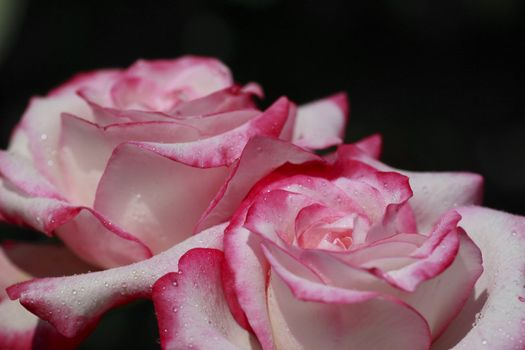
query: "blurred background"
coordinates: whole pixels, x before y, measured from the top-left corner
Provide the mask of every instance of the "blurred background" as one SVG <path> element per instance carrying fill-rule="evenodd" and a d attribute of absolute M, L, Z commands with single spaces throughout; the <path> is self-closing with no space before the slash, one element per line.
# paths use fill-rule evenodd
<path fill-rule="evenodd" d="M 420 171 L 439 170 L 471 171 L 482 174 L 486 181 L 485 202 L 487 206 L 525 215 L 525 109 L 521 52 L 524 48 L 524 3 L 520 0 L 455 0 L 451 1 L 405 0 L 352 1 L 346 0 L 305 1 L 265 0 L 203 0 L 134 2 L 126 0 L 58 1 L 0 0 L 0 139 L 2 148 L 6 147 L 10 132 L 25 108 L 30 96 L 44 93 L 77 72 L 105 67 L 126 67 L 138 58 L 170 58 L 188 53 L 217 56 L 230 66 L 238 82 L 258 81 L 264 87 L 267 95 L 266 104 L 283 95 L 302 103 L 339 91 L 347 91 L 351 101 L 351 118 L 347 132 L 347 141 L 353 141 L 379 131 L 385 140 L 383 160 L 395 167 Z M 111 313 L 81 349 L 156 349 L 158 337 L 152 307 L 147 303 L 137 303 Z M 36 234 L 2 226 L 0 237 L 34 239 Z"/>

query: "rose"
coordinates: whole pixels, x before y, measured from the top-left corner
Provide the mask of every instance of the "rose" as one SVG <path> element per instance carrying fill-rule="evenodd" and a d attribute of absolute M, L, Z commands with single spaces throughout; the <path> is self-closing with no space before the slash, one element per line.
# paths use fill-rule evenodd
<path fill-rule="evenodd" d="M 137 298 L 151 296 L 151 286 L 161 275 L 178 270 L 179 274 L 169 274 L 155 284 L 153 296 L 156 305 L 163 347 L 232 348 L 232 343 L 244 348 L 257 347 L 258 341 L 267 349 L 283 337 L 274 320 L 266 312 L 266 291 L 263 272 L 269 265 L 264 250 L 277 249 L 263 232 L 246 232 L 248 212 L 253 209 L 262 189 L 276 183 L 276 177 L 289 178 L 298 174 L 320 178 L 327 175 L 311 173 L 312 168 L 338 169 L 338 162 L 359 162 L 383 171 L 392 171 L 369 156 L 378 154 L 378 138 L 372 138 L 339 152 L 339 160 L 326 163 L 310 153 L 283 142 L 256 137 L 249 140 L 240 158 L 229 166 L 229 175 L 197 223 L 195 230 L 198 234 L 149 259 L 130 265 L 76 276 L 38 279 L 17 284 L 8 288 L 9 297 L 19 300 L 27 308 L 56 327 L 58 334 L 46 323 L 30 317 L 14 303 L 0 296 L 0 315 L 10 314 L 16 317 L 0 317 L 0 345 L 5 348 L 27 348 L 36 342 L 43 348 L 66 348 L 78 343 L 108 309 Z M 413 210 L 419 232 L 431 232 L 428 227 L 455 206 L 463 217 L 460 223 L 481 249 L 485 268 L 465 306 L 448 330 L 433 343 L 433 348 L 446 348 L 458 342 L 468 348 L 489 344 L 493 348 L 505 349 L 520 346 L 523 311 L 523 276 L 520 269 L 523 265 L 523 218 L 485 209 L 460 206 L 479 202 L 479 177 L 467 174 L 421 174 L 404 172 L 409 178 L 414 195 L 408 204 L 396 203 L 400 211 L 390 209 L 385 212 L 389 231 L 410 227 L 410 206 Z M 315 111 L 327 112 L 337 110 L 338 103 L 332 99 L 301 109 L 291 133 L 290 125 L 293 119 L 288 116 L 284 134 L 294 135 L 293 140 L 304 146 L 326 145 L 336 137 L 325 137 L 337 131 L 339 113 L 319 127 L 315 127 Z M 26 278 L 11 263 L 25 263 L 23 270 L 32 271 L 40 267 L 26 257 L 42 251 L 39 247 L 14 246 L 0 261 L 3 287 Z M 5 190 L 13 192 L 25 182 L 16 183 L 10 167 L 3 170 Z M 234 211 L 238 211 L 227 232 L 226 247 L 227 266 L 220 251 L 201 249 L 207 247 L 222 249 L 222 234 Z M 239 204 L 255 182 L 287 162 L 302 165 L 298 168 L 288 165 L 267 177 L 255 187 L 238 210 Z M 121 116 L 144 116 L 149 114 L 101 108 L 102 112 Z M 44 267 L 45 275 L 71 273 L 63 270 L 65 263 Z M 347 248 L 351 242 L 346 235 L 329 240 L 333 247 Z M 451 224 L 452 229 L 445 237 L 467 239 L 460 229 Z M 411 315 L 421 324 L 427 322 L 426 318 L 416 317 L 419 313 L 408 308 L 401 313 Z M 372 236 L 382 232 L 375 225 L 360 231 Z M 491 239 L 490 232 L 496 232 L 512 242 Z M 476 311 L 482 311 L 475 327 L 470 327 Z M 39 183 L 28 182 L 30 188 L 46 191 Z M 293 245 L 287 245 L 283 254 L 298 252 Z M 401 296 L 376 297 L 385 303 Z M 448 269 L 427 282 L 443 279 Z M 377 196 L 359 196 L 373 204 Z M 374 274 L 391 281 L 377 269 L 370 269 Z M 25 155 L 14 141 L 12 150 Z M 272 282 L 279 277 L 279 272 L 270 272 Z M 244 267 L 255 273 L 248 276 L 242 273 Z M 254 252 L 259 254 L 261 266 L 253 258 Z M 389 314 L 387 308 L 379 308 L 378 313 Z M 13 220 L 12 210 L 3 215 Z M 174 214 L 188 213 L 188 207 Z M 299 311 L 308 310 L 301 302 Z M 357 223 L 367 222 L 362 218 L 356 218 Z M 334 341 L 320 336 L 319 341 Z M 376 225 L 383 222 L 368 219 Z M 54 251 L 45 261 L 57 255 Z M 421 285 L 413 293 L 421 293 Z M 293 270 L 292 276 L 302 278 Z M 454 314 L 448 307 L 444 312 Z M 30 175 L 22 180 L 33 180 Z M 146 180 L 139 185 L 150 185 Z"/>
<path fill-rule="evenodd" d="M 264 349 L 449 349 L 522 349 L 525 339 L 525 304 L 523 267 L 525 262 L 525 218 L 483 208 L 460 206 L 480 200 L 480 177 L 470 174 L 452 174 L 398 173 L 366 155 L 370 142 L 354 146 L 343 146 L 331 161 L 320 161 L 280 168 L 256 184 L 234 215 L 225 235 L 225 254 L 213 249 L 193 249 L 179 260 L 179 273 L 168 274 L 156 283 L 153 294 L 164 349 L 208 348 L 229 349 L 256 349 L 259 343 Z"/>
<path fill-rule="evenodd" d="M 11 298 L 19 298 L 22 304 L 58 328 L 60 333 L 77 339 L 98 320 L 107 309 L 140 297 L 149 297 L 151 284 L 168 271 L 179 271 L 175 274 L 169 273 L 155 284 L 153 296 L 158 317 L 163 348 L 233 348 L 233 344 L 246 348 L 257 348 L 258 341 L 266 348 L 272 348 L 274 335 L 266 308 L 266 291 L 263 271 L 254 256 L 254 251 L 260 252 L 261 236 L 242 229 L 249 210 L 259 198 L 263 200 L 265 190 L 279 179 L 288 179 L 296 175 L 322 177 L 315 169 L 333 169 L 325 177 L 333 176 L 345 162 L 366 163 L 363 167 L 393 171 L 371 157 L 379 154 L 379 138 L 373 137 L 338 152 L 345 157 L 328 164 L 310 153 L 280 141 L 256 138 L 249 142 L 234 171 L 199 222 L 198 230 L 205 230 L 169 250 L 150 259 L 128 266 L 76 276 L 34 280 L 10 287 L 8 291 Z M 484 270 L 462 310 L 446 331 L 432 346 L 436 349 L 451 347 L 460 340 L 468 350 L 490 342 L 493 349 L 504 349 L 519 345 L 524 308 L 518 296 L 522 293 L 523 277 L 519 267 L 524 265 L 523 242 L 525 219 L 483 208 L 461 206 L 480 201 L 480 178 L 476 175 L 457 173 L 405 173 L 409 178 L 414 195 L 409 201 L 419 228 L 422 232 L 455 205 L 463 217 L 460 223 L 481 249 L 484 257 Z M 262 180 L 241 205 L 227 232 L 226 248 L 229 264 L 225 264 L 221 253 L 215 250 L 191 249 L 197 247 L 222 248 L 222 234 L 226 224 L 215 225 L 230 217 L 255 182 L 286 162 L 303 165 L 297 168 L 288 165 Z M 453 225 L 448 237 L 459 237 L 475 250 L 461 230 Z M 513 241 L 510 246 L 505 240 L 493 240 L 492 231 Z M 481 312 L 476 327 L 471 327 L 476 312 Z M 398 332 L 388 339 L 394 342 L 404 334 Z M 407 308 L 403 313 L 423 322 Z M 403 208 L 399 218 L 409 217 L 410 212 Z M 450 272 L 446 270 L 434 278 L 443 279 Z M 371 314 L 377 316 L 388 309 L 376 309 Z M 385 332 L 368 335 L 372 341 Z M 244 254 L 239 264 L 233 263 L 240 254 Z M 394 179 L 404 179 L 400 174 L 391 174 Z M 331 341 L 336 338 L 325 339 L 321 334 L 319 341 Z M 453 297 L 464 297 L 467 293 L 463 292 Z M 397 203 L 403 203 L 400 192 Z M 269 267 L 262 255 L 263 266 Z M 403 225 L 409 222 L 393 220 Z M 378 301 L 386 304 L 390 298 Z M 392 303 L 394 308 L 404 304 Z M 452 314 L 458 310 L 445 309 Z M 415 292 L 421 294 L 420 285 Z M 407 348 L 417 348 L 415 343 Z M 239 232 L 245 236 L 238 239 Z M 401 326 L 394 321 L 392 326 Z"/>
<path fill-rule="evenodd" d="M 419 312 L 405 303 L 414 301 L 416 296 L 424 296 L 418 307 L 452 316 L 460 312 L 441 336 L 437 337 L 438 323 L 434 322 L 435 339 L 431 349 L 457 348 L 476 349 L 488 344 L 495 349 L 520 348 L 523 339 L 522 326 L 525 310 L 521 297 L 523 293 L 524 236 L 525 219 L 489 209 L 463 206 L 479 202 L 481 182 L 479 176 L 462 173 L 403 173 L 409 178 L 413 195 L 406 205 L 402 200 L 409 194 L 405 178 L 371 157 L 379 154 L 379 138 L 373 137 L 352 146 L 341 148 L 336 159 L 327 163 L 308 152 L 279 141 L 257 138 L 250 141 L 235 167 L 235 171 L 225 184 L 200 222 L 199 229 L 210 227 L 184 242 L 153 258 L 129 266 L 77 276 L 33 280 L 8 288 L 11 298 L 19 298 L 22 304 L 57 327 L 60 332 L 71 337 L 81 337 L 83 329 L 94 324 L 107 309 L 139 297 L 149 297 L 149 286 L 166 272 L 175 271 L 179 260 L 178 274 L 169 273 L 155 284 L 153 294 L 163 348 L 231 348 L 235 345 L 242 349 L 258 348 L 258 343 L 269 350 L 285 337 L 279 332 L 287 327 L 274 327 L 280 308 L 272 307 L 273 319 L 266 312 L 265 269 L 274 265 L 283 267 L 277 272 L 270 272 L 270 285 L 276 284 L 284 268 L 292 271 L 285 276 L 308 284 L 297 299 L 289 293 L 301 291 L 296 288 L 288 289 L 287 285 L 277 285 L 280 292 L 288 292 L 289 307 L 301 303 L 296 312 L 311 312 L 300 299 L 308 297 L 309 288 L 328 289 L 323 297 L 334 298 L 346 293 L 365 298 L 338 303 L 338 308 L 365 307 L 366 312 L 360 325 L 366 324 L 371 328 L 355 333 L 355 327 L 345 328 L 341 335 L 350 330 L 372 348 L 368 341 L 383 341 L 386 335 L 390 346 L 398 345 L 406 337 L 410 337 L 409 349 L 428 346 L 432 336 L 425 324 L 432 315 L 418 316 Z M 430 229 L 441 217 L 444 239 L 460 239 L 458 254 L 448 247 L 454 262 L 443 272 L 422 277 L 414 292 L 405 292 L 383 281 L 386 291 L 394 294 L 383 297 L 361 291 L 349 290 L 348 284 L 334 288 L 334 283 L 350 282 L 343 275 L 328 285 L 308 280 L 290 265 L 282 266 L 282 262 L 290 262 L 288 253 L 296 253 L 302 249 L 291 245 L 276 246 L 261 230 L 247 231 L 248 212 L 254 220 L 261 209 L 273 209 L 265 204 L 264 196 L 274 196 L 286 181 L 292 183 L 299 177 L 299 184 L 322 181 L 321 188 L 328 196 L 318 196 L 317 191 L 308 192 L 309 197 L 335 205 L 340 205 L 336 196 L 329 196 L 338 184 L 337 171 L 359 169 L 365 170 L 363 178 L 340 180 L 353 181 L 363 189 L 377 187 L 376 196 L 358 197 L 372 204 L 388 204 L 377 200 L 384 198 L 394 200 L 388 212 L 395 225 L 388 229 L 410 226 L 410 207 L 420 232 L 435 232 L 428 239 L 412 232 L 413 237 L 432 242 L 439 231 Z M 345 255 L 344 247 L 349 241 L 342 236 L 328 244 L 339 253 L 305 248 L 306 253 L 332 258 L 332 254 Z M 217 225 L 238 209 L 227 231 L 226 248 L 227 265 L 220 251 L 191 248 L 207 246 L 222 250 L 221 236 L 226 224 Z M 479 270 L 479 257 L 461 227 L 465 229 L 481 249 L 484 269 L 471 294 L 469 288 Z M 313 334 L 317 327 L 325 331 L 328 320 L 315 314 L 315 328 L 300 329 L 294 336 Z M 318 332 L 311 340 L 313 346 L 334 341 L 333 333 Z M 442 285 L 435 288 L 436 292 L 429 301 L 424 287 L 444 280 L 445 292 Z M 382 316 L 393 321 L 389 329 L 373 331 Z M 282 223 L 271 212 L 263 215 L 271 229 Z M 331 277 L 341 269 L 341 263 L 325 266 L 324 272 Z M 291 327 L 311 325 L 312 318 L 302 317 L 292 322 Z M 388 278 L 375 269 L 367 269 L 369 279 Z M 458 263 L 470 255 L 471 269 L 458 269 Z M 410 328 L 403 330 L 399 316 L 411 318 Z M 467 289 L 460 292 L 454 283 L 459 276 L 469 278 L 459 282 Z M 278 257 L 268 264 L 263 248 Z M 327 307 L 329 300 L 320 303 L 317 299 L 306 304 Z M 284 315 L 293 316 L 294 309 L 284 309 Z M 240 206 L 240 201 L 253 186 L 251 193 Z M 458 228 L 456 211 L 463 217 Z M 289 165 L 272 172 L 286 162 L 300 166 Z M 389 179 L 387 187 L 377 178 Z M 465 248 L 471 248 L 471 254 L 465 254 Z M 466 305 L 458 311 L 467 296 Z M 282 208 L 285 203 L 273 202 Z M 405 302 L 393 302 L 404 297 Z M 264 175 L 268 176 L 254 186 Z M 369 206 L 376 210 L 382 206 Z M 397 312 L 392 320 L 392 311 Z M 502 240 L 492 239 L 501 236 Z"/>
<path fill-rule="evenodd" d="M 298 108 L 284 97 L 262 112 L 258 110 L 253 100 L 254 96 L 262 96 L 261 88 L 254 83 L 241 87 L 234 84 L 228 68 L 213 58 L 185 57 L 176 60 L 154 61 L 139 61 L 126 70 L 104 70 L 81 74 L 43 97 L 33 98 L 20 123 L 15 130 L 7 152 L 0 152 L 0 219 L 27 226 L 59 237 L 69 249 L 84 260 L 101 269 L 123 265 L 148 258 L 190 237 L 198 220 L 234 169 L 236 161 L 248 140 L 258 134 L 290 140 L 307 148 L 323 148 L 341 142 L 347 111 L 345 95 L 339 94 Z M 3 252 L 1 283 L 3 287 L 30 278 L 69 274 L 64 264 L 41 264 L 50 268 L 38 274 L 26 274 L 40 267 L 30 263 L 30 255 L 18 262 L 24 264 L 24 274 L 12 262 L 13 254 L 23 255 L 26 250 L 45 252 L 49 247 L 18 247 Z M 23 333 L 24 344 L 31 344 L 33 337 L 50 337 L 40 334 L 52 327 L 37 326 L 37 321 L 1 295 L 0 308 L 21 316 L 3 319 L 0 327 L 5 335 L 15 330 Z M 14 347 L 13 337 L 6 337 L 0 347 Z M 41 258 L 52 261 L 56 255 Z"/>
<path fill-rule="evenodd" d="M 263 113 L 258 110 L 252 100 L 253 95 L 263 95 L 257 84 L 249 84 L 242 88 L 234 84 L 228 69 L 217 60 L 205 58 L 187 57 L 170 61 L 139 61 L 127 70 L 103 70 L 79 75 L 42 98 L 33 98 L 13 136 L 8 152 L 2 152 L 0 159 L 1 186 L 0 209 L 4 218 L 16 223 L 22 223 L 49 234 L 54 232 L 77 254 L 91 263 L 103 267 L 117 266 L 146 258 L 175 244 L 191 231 L 197 219 L 227 176 L 228 168 L 238 157 L 248 139 L 255 135 L 280 136 L 313 147 L 324 147 L 342 141 L 338 137 L 344 126 L 344 97 L 340 95 L 300 109 L 296 119 L 295 108 L 283 97 Z M 326 124 L 318 133 L 315 124 L 322 122 L 314 118 L 327 111 Z M 181 211 L 191 198 L 192 209 Z M 96 244 L 104 239 L 105 245 Z"/>

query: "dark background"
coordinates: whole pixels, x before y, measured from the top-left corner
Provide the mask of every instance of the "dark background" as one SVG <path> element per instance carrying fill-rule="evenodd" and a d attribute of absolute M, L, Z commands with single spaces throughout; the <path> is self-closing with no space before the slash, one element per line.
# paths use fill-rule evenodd
<path fill-rule="evenodd" d="M 189 53 L 217 56 L 230 66 L 238 82 L 257 81 L 266 89 L 267 103 L 284 94 L 300 104 L 341 90 L 348 92 L 351 100 L 351 119 L 347 133 L 348 142 L 375 132 L 383 133 L 385 143 L 383 161 L 399 168 L 423 171 L 436 170 L 460 170 L 481 173 L 486 179 L 485 202 L 487 206 L 525 215 L 525 126 L 522 75 L 517 69 L 523 65 L 524 33 L 523 2 L 519 0 L 463 0 L 445 1 L 415 0 L 354 1 L 344 0 L 302 1 L 267 0 L 187 1 L 145 1 L 135 4 L 128 0 L 56 1 L 23 1 L 16 21 L 13 20 L 11 38 L 0 57 L 0 141 L 5 149 L 10 131 L 22 113 L 31 94 L 43 94 L 76 72 L 110 66 L 127 66 L 138 58 L 169 58 Z M 148 303 L 141 303 L 111 313 L 83 348 L 113 349 L 120 348 L 136 349 L 155 348 L 156 330 L 153 312 Z M 5 235 L 32 235 L 3 228 Z"/>

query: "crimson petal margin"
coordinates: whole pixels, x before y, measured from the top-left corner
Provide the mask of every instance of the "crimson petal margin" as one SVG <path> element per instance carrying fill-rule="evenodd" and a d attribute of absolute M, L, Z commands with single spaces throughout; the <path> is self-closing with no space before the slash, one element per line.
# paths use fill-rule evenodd
<path fill-rule="evenodd" d="M 106 311 L 112 308 L 140 298 L 150 298 L 152 285 L 162 276 L 171 272 L 176 272 L 178 259 L 189 250 L 198 247 L 207 248 L 222 249 L 223 232 L 227 224 L 221 224 L 213 227 L 171 248 L 165 252 L 143 261 L 126 266 L 74 276 L 36 279 L 16 284 L 6 289 L 9 296 L 12 300 L 19 299 L 21 304 L 29 310 L 50 323 L 64 336 L 73 337 L 90 331 Z"/>
<path fill-rule="evenodd" d="M 244 124 L 236 128 L 224 133 L 202 140 L 194 142 L 171 144 L 166 144 L 151 142 L 129 142 L 142 148 L 148 149 L 171 159 L 196 167 L 208 167 L 229 166 L 239 158 L 247 142 L 254 136 L 261 136 L 278 137 L 287 120 L 290 103 L 285 97 L 281 97 L 263 113 Z"/>
<path fill-rule="evenodd" d="M 356 147 L 352 145 L 342 145 L 337 151 L 340 158 L 357 159 L 378 169 L 384 171 L 392 171 L 401 173 L 409 178 L 410 186 L 413 192 L 413 196 L 409 201 L 414 213 L 416 219 L 419 232 L 429 232 L 432 227 L 442 214 L 454 208 L 469 205 L 477 205 L 481 203 L 483 186 L 483 178 L 478 174 L 463 172 L 412 172 L 393 168 L 372 158 L 360 150 L 356 153 Z"/>
<path fill-rule="evenodd" d="M 158 319 L 162 349 L 167 350 L 186 349 L 190 348 L 226 350 L 235 349 L 243 350 L 260 349 L 255 338 L 238 324 L 231 314 L 223 288 L 221 274 L 221 267 L 224 258 L 222 251 L 210 249 L 192 249 L 179 259 L 178 273 L 167 274 L 156 282 L 153 288 L 152 296 Z"/>

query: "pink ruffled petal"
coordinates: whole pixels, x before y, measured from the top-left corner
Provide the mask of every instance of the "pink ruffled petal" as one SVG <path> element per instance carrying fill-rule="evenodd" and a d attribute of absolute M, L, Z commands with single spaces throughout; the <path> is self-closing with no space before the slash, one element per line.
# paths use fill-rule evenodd
<path fill-rule="evenodd" d="M 321 100 L 310 103 L 299 107 L 295 124 L 292 141 L 296 144 L 306 148 L 319 149 L 325 148 L 342 143 L 343 134 L 348 116 L 348 101 L 345 93 L 340 93 Z"/>
<path fill-rule="evenodd" d="M 72 206 L 68 203 L 57 199 L 41 197 L 32 197 L 16 189 L 8 182 L 0 178 L 0 211 L 4 220 L 14 224 L 28 226 L 45 233 L 49 235 L 59 226 L 71 219 L 79 212 L 79 208 Z"/>
<path fill-rule="evenodd" d="M 283 141 L 262 137 L 254 137 L 247 144 L 239 160 L 234 166 L 230 175 L 206 211 L 200 219 L 195 230 L 197 232 L 203 229 L 227 220 L 237 209 L 243 199 L 248 193 L 254 184 L 266 175 L 286 163 L 297 164 L 304 163 L 320 159 L 315 155 L 289 143 Z"/>
<path fill-rule="evenodd" d="M 98 187 L 94 208 L 128 232 L 131 232 L 151 249 L 153 253 L 158 253 L 184 240 L 191 234 L 196 223 L 227 177 L 228 169 L 224 167 L 210 168 L 198 168 L 168 159 L 154 152 L 131 145 L 127 144 L 118 147 L 110 160 Z"/>
<path fill-rule="evenodd" d="M 278 100 L 264 112 L 243 125 L 229 131 L 200 141 L 187 143 L 167 144 L 148 142 L 131 142 L 138 146 L 153 151 L 166 157 L 196 167 L 211 167 L 226 166 L 230 165 L 239 158 L 246 144 L 252 137 L 261 135 L 263 136 L 278 137 L 288 117 L 289 103 L 287 99 L 283 97 Z"/>
<path fill-rule="evenodd" d="M 480 204 L 482 198 L 483 178 L 478 174 L 460 172 L 456 173 L 448 172 L 411 172 L 392 168 L 368 156 L 360 150 L 356 151 L 356 147 L 352 145 L 343 145 L 338 150 L 338 156 L 342 159 L 357 159 L 378 169 L 384 171 L 393 171 L 398 172 L 408 177 L 410 182 L 410 186 L 413 192 L 413 196 L 409 201 L 414 213 L 416 219 L 419 232 L 428 232 L 443 213 L 451 209 L 465 205 Z"/>
<path fill-rule="evenodd" d="M 96 266 L 105 267 L 111 267 L 129 263 L 148 258 L 152 255 L 151 251 L 141 240 L 127 232 L 119 226 L 112 223 L 101 214 L 89 208 L 74 206 L 66 202 L 50 198 L 36 197 L 29 197 L 13 188 L 0 179 L 0 211 L 4 220 L 18 225 L 29 226 L 48 235 L 55 233 L 78 255 Z"/>
<path fill-rule="evenodd" d="M 29 310 L 56 327 L 59 332 L 68 337 L 73 337 L 88 331 L 93 327 L 107 310 L 140 298 L 149 298 L 152 286 L 157 279 L 168 273 L 176 271 L 178 259 L 189 250 L 197 247 L 221 249 L 225 223 L 211 228 L 175 246 L 163 253 L 146 260 L 126 266 L 74 276 L 36 279 L 11 286 L 7 291 L 11 299 L 20 299 L 20 303 Z"/>
<path fill-rule="evenodd" d="M 383 278 L 394 286 L 408 292 L 414 292 L 419 284 L 425 281 L 433 278 L 440 274 L 452 264 L 456 258 L 460 244 L 458 235 L 459 231 L 456 225 L 461 218 L 455 211 L 451 211 L 442 218 L 423 245 L 412 252 L 408 257 L 418 259 L 413 263 L 399 269 L 387 272 L 381 271 L 380 267 L 372 269 L 374 273 Z"/>
<path fill-rule="evenodd" d="M 158 319 L 162 349 L 186 349 L 190 348 L 203 349 L 240 349 L 247 350 L 260 348 L 255 339 L 235 321 L 230 311 L 226 297 L 223 291 L 221 275 L 221 266 L 224 260 L 222 251 L 207 249 L 192 249 L 179 259 L 178 273 L 170 273 L 158 280 L 154 285 L 152 295 Z"/>
<path fill-rule="evenodd" d="M 151 61 L 140 60 L 133 64 L 125 73 L 127 77 L 138 77 L 154 81 L 168 91 L 173 90 L 182 90 L 187 99 L 193 99 L 204 96 L 233 85 L 232 77 L 228 68 L 221 62 L 213 58 L 193 56 L 186 56 L 172 60 L 149 60 Z"/>
<path fill-rule="evenodd" d="M 471 293 L 465 306 L 443 335 L 436 342 L 432 349 L 492 349 L 496 350 L 517 349 L 523 349 L 525 341 L 525 218 L 490 209 L 478 207 L 465 207 L 456 209 L 462 217 L 460 224 L 482 252 L 484 270 Z"/>
<path fill-rule="evenodd" d="M 232 86 L 200 98 L 184 102 L 178 105 L 172 110 L 168 112 L 168 115 L 176 117 L 189 116 L 208 115 L 244 109 L 252 109 L 256 108 L 253 98 L 254 95 L 258 96 L 263 92 L 256 89 L 251 89 L 249 84 L 242 88 L 236 86 Z"/>
<path fill-rule="evenodd" d="M 268 292 L 268 305 L 276 348 L 281 349 L 319 349 L 323 348 L 336 349 L 429 349 L 430 339 L 427 323 L 419 314 L 403 303 L 395 300 L 377 298 L 355 303 L 355 297 L 345 290 L 299 279 L 291 283 L 285 282 L 279 274 L 272 272 Z"/>

